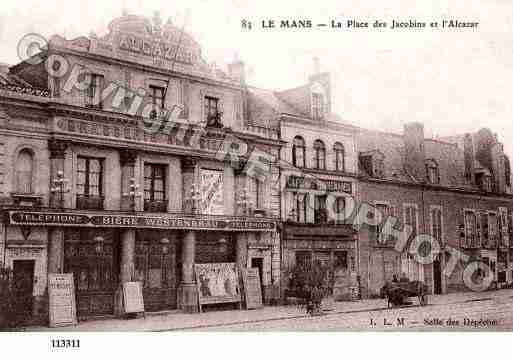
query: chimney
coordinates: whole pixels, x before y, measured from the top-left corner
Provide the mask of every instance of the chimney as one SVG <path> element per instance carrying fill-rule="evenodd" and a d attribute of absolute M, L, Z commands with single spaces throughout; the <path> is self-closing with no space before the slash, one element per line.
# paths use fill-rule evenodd
<path fill-rule="evenodd" d="M 229 75 L 235 79 L 239 80 L 242 86 L 246 85 L 245 70 L 245 65 L 243 61 L 236 59 L 231 63 L 228 66 Z"/>
<path fill-rule="evenodd" d="M 405 168 L 409 174 L 414 176 L 416 180 L 423 182 L 426 178 L 425 158 L 424 135 L 424 128 L 422 123 L 416 122 L 412 122 L 404 124 L 404 133 L 405 157 Z"/>
<path fill-rule="evenodd" d="M 506 191 L 505 163 L 503 147 L 502 143 L 496 142 L 491 148 L 492 165 L 493 177 L 495 184 L 495 190 L 500 193 L 505 193 Z"/>
<path fill-rule="evenodd" d="M 464 135 L 463 146 L 464 155 L 465 175 L 466 180 L 471 184 L 475 184 L 475 168 L 474 164 L 475 162 L 474 147 L 473 140 L 471 134 L 468 133 Z"/>

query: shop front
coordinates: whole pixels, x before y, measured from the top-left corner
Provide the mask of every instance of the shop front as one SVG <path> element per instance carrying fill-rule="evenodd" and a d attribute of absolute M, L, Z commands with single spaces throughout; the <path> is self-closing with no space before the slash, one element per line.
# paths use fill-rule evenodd
<path fill-rule="evenodd" d="M 350 300 L 357 299 L 359 295 L 357 240 L 357 235 L 350 226 L 329 224 L 320 225 L 308 224 L 284 224 L 283 248 L 284 268 L 284 277 L 285 282 L 289 276 L 286 272 L 292 272 L 297 265 L 315 263 L 329 268 L 333 276 L 333 295 L 335 300 Z M 284 290 L 288 284 L 284 282 Z"/>
<path fill-rule="evenodd" d="M 126 282 L 137 281 L 142 282 L 145 311 L 157 311 L 179 309 L 189 312 L 197 311 L 197 289 L 194 268 L 195 263 L 234 263 L 240 268 L 251 266 L 252 262 L 248 262 L 249 244 L 253 237 L 274 236 L 276 225 L 274 221 L 263 218 L 247 218 L 223 216 L 194 216 L 167 214 L 161 216 L 118 213 L 99 214 L 81 211 L 52 212 L 46 211 L 14 211 L 7 211 L 8 226 L 13 227 L 46 229 L 48 233 L 48 273 L 74 273 L 77 304 L 77 313 L 80 318 L 110 315 L 119 315 L 123 313 L 121 291 L 121 285 Z M 269 270 L 264 266 L 262 276 Z"/>

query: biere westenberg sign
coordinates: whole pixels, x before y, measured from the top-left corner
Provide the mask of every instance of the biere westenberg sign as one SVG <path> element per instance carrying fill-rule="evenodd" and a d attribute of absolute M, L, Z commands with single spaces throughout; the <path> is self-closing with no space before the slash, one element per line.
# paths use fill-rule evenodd
<path fill-rule="evenodd" d="M 145 228 L 178 229 L 215 230 L 240 231 L 271 231 L 275 229 L 275 222 L 271 221 L 246 219 L 241 219 L 226 217 L 219 218 L 209 217 L 191 217 L 176 215 L 167 215 L 158 217 L 115 214 L 103 215 L 72 213 L 56 213 L 28 211 L 8 211 L 9 224 L 14 225 L 68 226 L 103 227 L 126 227 Z"/>

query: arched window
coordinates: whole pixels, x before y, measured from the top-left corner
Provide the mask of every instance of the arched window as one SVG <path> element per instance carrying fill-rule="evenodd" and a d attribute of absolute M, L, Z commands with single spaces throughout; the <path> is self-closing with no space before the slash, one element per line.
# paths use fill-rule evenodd
<path fill-rule="evenodd" d="M 334 146 L 335 162 L 335 170 L 340 171 L 345 171 L 345 154 L 344 147 L 341 143 L 337 142 Z"/>
<path fill-rule="evenodd" d="M 320 140 L 316 140 L 314 143 L 315 159 L 315 165 L 317 169 L 326 169 L 326 151 L 324 143 Z"/>
<path fill-rule="evenodd" d="M 33 155 L 31 150 L 24 149 L 19 152 L 17 160 L 15 169 L 16 189 L 16 193 L 32 193 L 33 191 L 32 185 L 33 179 Z"/>
<path fill-rule="evenodd" d="M 433 160 L 431 159 L 426 161 L 426 171 L 428 183 L 434 184 L 438 184 L 440 183 L 439 172 L 438 164 Z"/>
<path fill-rule="evenodd" d="M 302 168 L 306 167 L 305 160 L 305 142 L 303 138 L 299 136 L 296 136 L 293 141 L 292 156 L 293 165 L 297 167 Z"/>

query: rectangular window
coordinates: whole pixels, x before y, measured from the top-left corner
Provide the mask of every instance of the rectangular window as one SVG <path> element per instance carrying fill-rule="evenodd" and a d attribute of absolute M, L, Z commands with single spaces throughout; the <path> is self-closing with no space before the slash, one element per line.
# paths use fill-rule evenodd
<path fill-rule="evenodd" d="M 388 204 L 382 203 L 377 203 L 376 205 L 375 203 L 375 208 L 376 212 L 381 214 L 382 222 L 378 225 L 376 227 L 376 239 L 379 239 L 380 235 L 385 227 L 384 224 L 386 221 L 390 213 L 390 208 Z M 384 238 L 388 239 L 389 238 L 388 233 L 383 233 L 383 235 L 382 240 Z"/>
<path fill-rule="evenodd" d="M 158 164 L 144 164 L 144 196 L 145 201 L 165 201 L 166 199 L 165 183 L 166 177 L 166 166 Z"/>
<path fill-rule="evenodd" d="M 416 206 L 412 205 L 405 205 L 405 225 L 407 225 L 411 226 L 412 230 L 410 238 L 416 238 L 418 229 L 417 224 L 417 210 Z"/>
<path fill-rule="evenodd" d="M 334 210 L 336 217 L 336 222 L 339 223 L 344 223 L 346 219 L 345 218 L 345 208 L 346 206 L 345 197 L 337 197 L 334 203 Z"/>
<path fill-rule="evenodd" d="M 478 236 L 477 235 L 477 218 L 476 214 L 472 211 L 464 211 L 465 242 L 466 247 L 477 247 Z"/>
<path fill-rule="evenodd" d="M 219 99 L 215 97 L 207 96 L 205 96 L 205 113 L 207 121 L 207 123 L 211 123 L 215 121 L 219 120 L 220 113 L 219 108 Z"/>
<path fill-rule="evenodd" d="M 99 74 L 90 74 L 89 77 L 90 82 L 87 91 L 86 106 L 92 107 L 103 108 L 102 104 L 101 93 L 103 89 L 104 80 L 104 76 Z"/>
<path fill-rule="evenodd" d="M 102 159 L 86 157 L 77 157 L 77 194 L 86 197 L 95 197 L 103 196 L 102 182 L 103 170 L 103 161 Z"/>
<path fill-rule="evenodd" d="M 439 182 L 438 168 L 433 166 L 428 166 L 427 171 L 428 169 L 428 179 L 429 183 L 434 184 L 438 184 Z"/>
<path fill-rule="evenodd" d="M 442 223 L 442 212 L 441 208 L 436 207 L 432 207 L 430 213 L 431 211 L 431 234 L 434 239 L 437 240 L 440 245 L 443 245 L 443 237 L 442 239 L 443 234 Z"/>
<path fill-rule="evenodd" d="M 509 226 L 508 213 L 507 208 L 503 207 L 499 207 L 499 228 L 500 246 L 503 247 L 508 247 L 509 245 Z"/>
<path fill-rule="evenodd" d="M 326 204 L 327 197 L 324 195 L 321 196 L 315 196 L 315 207 L 314 217 L 315 223 L 319 224 L 320 223 L 326 223 L 327 221 Z"/>
<path fill-rule="evenodd" d="M 153 108 L 152 112 L 150 116 L 151 118 L 155 118 L 160 114 L 164 107 L 164 99 L 165 89 L 162 87 L 149 85 L 150 90 L 150 94 L 151 102 L 153 106 Z"/>
<path fill-rule="evenodd" d="M 295 207 L 295 218 L 296 222 L 301 223 L 306 223 L 307 211 L 307 202 L 308 198 L 306 193 L 295 193 L 294 195 Z"/>
<path fill-rule="evenodd" d="M 263 193 L 264 183 L 260 181 L 256 178 L 253 179 L 254 189 L 254 204 L 256 209 L 262 209 L 263 207 Z"/>
<path fill-rule="evenodd" d="M 335 271 L 342 270 L 347 270 L 348 268 L 348 256 L 347 251 L 334 251 L 334 267 Z"/>
<path fill-rule="evenodd" d="M 495 247 L 498 241 L 499 232 L 498 227 L 498 221 L 497 214 L 495 213 L 488 213 L 488 234 L 489 244 L 494 247 Z"/>
<path fill-rule="evenodd" d="M 307 266 L 311 264 L 312 258 L 312 253 L 309 251 L 296 251 L 295 254 L 296 265 L 299 266 Z"/>

